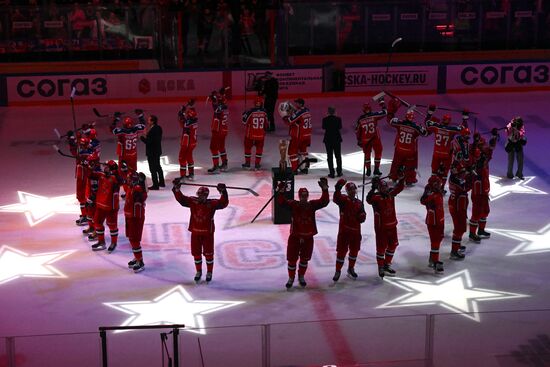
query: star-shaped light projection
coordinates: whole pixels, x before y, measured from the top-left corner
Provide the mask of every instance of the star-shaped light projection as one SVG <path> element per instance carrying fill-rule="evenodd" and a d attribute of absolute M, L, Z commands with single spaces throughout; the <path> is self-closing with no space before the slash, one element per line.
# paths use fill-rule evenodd
<path fill-rule="evenodd" d="M 343 170 L 345 170 L 360 174 L 363 174 L 364 153 L 361 151 L 351 153 L 342 155 L 342 166 Z M 328 169 L 327 157 L 327 153 L 308 153 L 312 156 L 319 159 L 318 163 L 313 163 L 310 165 L 310 169 Z M 381 165 L 391 164 L 392 160 L 381 158 Z M 372 163 L 374 163 L 374 158 L 371 158 Z"/>
<path fill-rule="evenodd" d="M 79 214 L 80 210 L 75 195 L 69 195 L 53 197 L 47 197 L 18 191 L 19 203 L 2 206 L 0 206 L 0 212 L 11 212 L 24 213 L 31 227 L 41 222 L 55 214 Z"/>
<path fill-rule="evenodd" d="M 188 292 L 180 285 L 173 288 L 151 301 L 121 302 L 104 303 L 105 305 L 130 315 L 130 316 L 121 326 L 152 325 L 184 324 L 188 330 L 196 333 L 205 334 L 203 315 L 218 311 L 242 304 L 242 301 L 218 301 L 212 300 L 204 301 L 194 300 Z"/>
<path fill-rule="evenodd" d="M 468 318 L 479 322 L 478 305 L 478 301 L 499 300 L 526 297 L 530 296 L 520 294 L 477 288 L 473 287 L 468 269 L 466 269 L 434 282 L 404 279 L 405 278 L 385 278 L 384 280 L 409 292 L 376 308 L 390 308 L 431 305 L 439 305 L 451 311 L 462 315 Z"/>
<path fill-rule="evenodd" d="M 67 278 L 64 274 L 51 265 L 52 264 L 74 252 L 73 250 L 45 253 L 34 254 L 30 255 L 26 253 L 5 245 L 0 248 L 0 284 L 6 283 L 12 280 L 23 277 L 36 277 L 59 278 Z"/>
<path fill-rule="evenodd" d="M 540 190 L 532 187 L 527 184 L 535 178 L 535 176 L 525 177 L 525 180 L 511 180 L 507 178 L 503 178 L 491 175 L 489 177 L 491 187 L 490 188 L 490 199 L 495 200 L 506 196 L 511 193 L 528 194 L 533 194 L 546 195 L 547 193 Z"/>
<path fill-rule="evenodd" d="M 493 232 L 506 237 L 521 241 L 522 242 L 506 255 L 508 256 L 512 256 L 529 254 L 546 252 L 550 252 L 550 223 L 543 228 L 536 232 L 521 231 L 501 229 L 492 229 Z"/>
<path fill-rule="evenodd" d="M 172 172 L 179 172 L 180 168 L 180 164 L 174 164 L 169 162 L 169 156 L 161 156 L 160 161 L 161 167 L 165 175 L 166 174 Z M 149 166 L 147 160 L 143 161 L 137 161 L 137 168 L 138 172 L 143 172 L 147 177 L 151 177 L 151 174 L 149 170 Z M 195 166 L 195 170 L 199 170 L 203 168 L 201 167 Z"/>

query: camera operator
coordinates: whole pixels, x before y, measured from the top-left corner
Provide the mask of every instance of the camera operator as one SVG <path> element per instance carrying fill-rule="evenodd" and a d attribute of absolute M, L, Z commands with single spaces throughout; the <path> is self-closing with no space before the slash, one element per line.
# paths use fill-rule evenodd
<path fill-rule="evenodd" d="M 514 159 L 517 158 L 517 170 L 515 176 L 523 180 L 524 179 L 523 172 L 523 148 L 527 142 L 525 135 L 525 128 L 521 117 L 517 116 L 512 119 L 506 127 L 508 138 L 505 149 L 508 155 L 507 177 L 511 180 L 514 176 L 513 171 Z"/>
<path fill-rule="evenodd" d="M 269 122 L 269 126 L 266 126 L 266 131 L 275 131 L 274 111 L 278 97 L 279 84 L 277 78 L 273 77 L 272 72 L 268 71 L 265 74 L 265 76 L 258 80 L 256 86 L 255 84 L 255 89 L 258 90 L 258 94 L 264 97 L 264 107 L 267 113 L 268 118 Z"/>

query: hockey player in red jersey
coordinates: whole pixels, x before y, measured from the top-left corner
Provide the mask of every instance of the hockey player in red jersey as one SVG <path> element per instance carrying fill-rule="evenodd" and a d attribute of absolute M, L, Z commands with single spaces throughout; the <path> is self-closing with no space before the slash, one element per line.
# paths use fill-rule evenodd
<path fill-rule="evenodd" d="M 118 165 L 120 165 L 122 161 L 125 161 L 129 168 L 133 170 L 137 170 L 137 137 L 139 133 L 145 130 L 145 124 L 141 123 L 135 124 L 133 119 L 129 116 L 124 118 L 123 125 L 122 127 L 116 127 L 118 119 L 116 117 L 110 129 L 117 138 L 117 155 L 119 159 Z M 141 114 L 140 119 L 143 115 L 143 111 L 139 110 L 135 110 Z"/>
<path fill-rule="evenodd" d="M 80 226 L 86 225 L 87 221 L 86 202 L 87 198 L 88 178 L 90 170 L 87 160 L 90 155 L 94 152 L 90 143 L 90 139 L 87 137 L 82 137 L 78 140 L 78 144 L 76 148 L 76 169 L 75 173 L 76 177 L 76 197 L 80 206 L 80 216 L 78 220 L 76 220 L 76 224 Z"/>
<path fill-rule="evenodd" d="M 129 190 L 126 198 L 124 207 L 125 223 L 125 234 L 131 245 L 134 258 L 128 262 L 128 266 L 136 273 L 140 272 L 144 270 L 144 265 L 141 245 L 141 241 L 145 217 L 145 210 L 147 195 L 146 176 L 142 172 L 129 171 L 127 178 L 128 186 Z"/>
<path fill-rule="evenodd" d="M 338 205 L 340 213 L 339 229 L 337 237 L 335 273 L 333 277 L 333 281 L 338 282 L 346 255 L 349 250 L 347 276 L 355 280 L 358 276 L 355 270 L 355 265 L 360 248 L 362 236 L 361 235 L 361 224 L 366 220 L 366 215 L 362 201 L 357 198 L 357 188 L 355 184 L 351 182 L 346 183 L 346 179 L 339 179 L 335 185 L 335 191 L 333 195 L 333 202 Z M 342 195 L 341 190 L 345 184 L 346 195 Z"/>
<path fill-rule="evenodd" d="M 180 177 L 185 177 L 191 180 L 194 180 L 194 165 L 193 152 L 197 145 L 197 136 L 198 122 L 197 113 L 194 107 L 194 101 L 190 100 L 178 113 L 178 119 L 182 132 L 180 142 L 179 160 L 180 168 Z"/>
<path fill-rule="evenodd" d="M 290 200 L 284 197 L 284 191 L 286 188 L 286 182 L 280 182 L 277 191 L 277 199 L 280 205 L 289 207 L 291 211 L 291 226 L 287 246 L 287 250 L 288 272 L 289 278 L 285 286 L 289 290 L 294 283 L 296 271 L 296 266 L 299 259 L 298 279 L 300 286 L 305 287 L 307 284 L 305 277 L 309 261 L 312 255 L 314 244 L 313 236 L 318 233 L 316 224 L 315 213 L 318 210 L 327 206 L 330 200 L 328 192 L 328 184 L 327 179 L 323 177 L 317 182 L 322 190 L 322 194 L 320 198 L 315 200 L 308 200 L 309 196 L 309 191 L 305 188 L 300 188 L 298 192 L 299 200 Z"/>
<path fill-rule="evenodd" d="M 105 236 L 105 229 L 104 224 L 105 219 L 110 230 L 111 239 L 111 243 L 108 249 L 109 253 L 113 252 L 117 246 L 118 236 L 118 222 L 119 200 L 119 191 L 122 180 L 119 175 L 117 162 L 110 160 L 105 166 L 103 171 L 99 176 L 98 190 L 96 200 L 96 208 L 94 218 L 94 224 L 97 236 L 98 242 L 91 247 L 94 252 L 106 249 Z"/>
<path fill-rule="evenodd" d="M 414 121 L 414 110 L 407 111 L 403 120 L 393 117 L 400 104 L 398 100 L 392 99 L 389 105 L 388 112 L 388 120 L 391 126 L 395 128 L 397 132 L 394 145 L 395 149 L 389 176 L 394 182 L 397 178 L 397 171 L 399 167 L 405 166 L 405 183 L 409 186 L 417 182 L 416 175 L 416 169 L 417 161 L 416 157 L 417 151 L 417 140 L 419 136 L 427 136 L 428 133 L 424 127 L 416 124 Z"/>
<path fill-rule="evenodd" d="M 312 121 L 311 114 L 304 101 L 302 98 L 298 98 L 294 102 L 293 112 L 289 115 L 283 117 L 283 120 L 289 128 L 290 141 L 288 149 L 288 155 L 293 172 L 297 170 L 300 162 L 308 158 L 308 148 L 311 144 L 312 126 Z M 305 168 L 301 169 L 300 172 L 306 174 L 308 173 L 309 163 L 307 163 Z"/>
<path fill-rule="evenodd" d="M 441 121 L 435 117 L 433 117 L 436 107 L 435 105 L 431 104 L 428 109 L 426 120 L 426 129 L 429 134 L 434 134 L 434 146 L 431 166 L 432 170 L 432 176 L 437 175 L 441 178 L 443 187 L 445 186 L 452 160 L 451 151 L 451 146 L 455 136 L 458 135 L 463 128 L 463 126 L 450 126 L 451 116 L 447 114 L 442 117 Z M 467 116 L 466 111 L 465 110 L 463 116 Z"/>
<path fill-rule="evenodd" d="M 473 242 L 478 242 L 482 239 L 490 237 L 490 233 L 485 231 L 486 222 L 490 211 L 489 204 L 490 181 L 489 178 L 489 162 L 492 158 L 493 151 L 496 145 L 497 136 L 496 131 L 487 144 L 484 138 L 478 133 L 474 133 L 474 142 L 471 148 L 471 153 L 472 159 L 475 159 L 475 174 L 473 177 L 471 196 L 472 204 L 472 210 L 469 222 L 469 237 Z"/>
<path fill-rule="evenodd" d="M 439 254 L 440 246 L 444 236 L 444 221 L 443 190 L 442 181 L 440 177 L 436 175 L 432 175 L 429 179 L 422 196 L 420 200 L 421 204 L 425 205 L 427 211 L 425 220 L 429 234 L 431 246 L 430 245 L 429 266 L 434 269 L 435 273 L 441 273 L 444 271 L 443 264 L 439 259 Z"/>
<path fill-rule="evenodd" d="M 363 114 L 358 119 L 355 126 L 355 130 L 357 139 L 357 143 L 362 149 L 364 153 L 364 162 L 366 170 L 366 176 L 371 176 L 371 151 L 374 151 L 374 175 L 381 175 L 380 168 L 381 157 L 383 148 L 378 125 L 378 121 L 387 115 L 387 112 L 383 98 L 378 101 L 381 107 L 381 111 L 374 112 L 368 102 L 363 105 Z"/>
<path fill-rule="evenodd" d="M 463 159 L 463 152 L 457 152 L 453 159 L 450 172 L 449 184 L 450 196 L 448 202 L 449 209 L 453 222 L 452 244 L 450 258 L 453 260 L 463 260 L 466 256 L 462 253 L 466 247 L 461 245 L 463 235 L 466 231 L 467 214 L 467 210 L 469 202 L 468 197 L 468 192 L 471 188 L 471 167 L 468 160 Z"/>
<path fill-rule="evenodd" d="M 221 171 L 226 171 L 228 166 L 228 161 L 225 142 L 228 133 L 229 115 L 229 111 L 225 94 L 212 94 L 212 105 L 214 112 L 211 127 L 211 133 L 210 150 L 212 155 L 213 167 L 208 169 L 208 173 L 218 173 Z M 221 160 L 221 165 L 219 164 Z"/>
<path fill-rule="evenodd" d="M 254 107 L 244 112 L 242 117 L 242 121 L 245 126 L 244 153 L 245 162 L 242 166 L 242 168 L 247 169 L 251 168 L 252 146 L 256 147 L 254 169 L 260 169 L 265 137 L 265 130 L 268 123 L 267 113 L 263 107 L 263 99 L 260 97 L 256 97 Z"/>
<path fill-rule="evenodd" d="M 124 118 L 123 124 L 122 128 L 116 127 L 117 119 L 116 116 L 111 127 L 112 132 L 117 138 L 118 142 L 117 146 L 118 164 L 120 167 L 123 160 L 131 170 L 137 170 L 137 149 L 138 133 L 145 131 L 145 124 L 143 123 L 134 124 L 134 120 L 129 116 Z M 140 120 L 144 122 L 143 111 L 141 110 L 136 110 Z M 127 188 L 125 184 L 124 189 L 125 194 L 127 192 Z"/>
<path fill-rule="evenodd" d="M 99 175 L 101 171 L 101 166 L 99 162 L 99 155 L 98 151 L 95 151 L 86 158 L 86 164 L 89 168 L 90 172 L 88 175 L 88 179 L 86 192 L 87 196 L 86 203 L 86 211 L 88 228 L 83 230 L 82 233 L 88 236 L 88 241 L 93 241 L 97 239 L 97 235 L 96 233 L 93 219 L 95 214 L 95 207 L 96 200 L 99 181 Z"/>
<path fill-rule="evenodd" d="M 190 217 L 188 230 L 191 232 L 191 253 L 194 259 L 196 271 L 194 281 L 199 282 L 202 276 L 202 256 L 204 256 L 207 264 L 206 282 L 210 282 L 212 278 L 214 262 L 214 234 L 215 230 L 214 219 L 215 211 L 226 208 L 229 202 L 228 195 L 225 184 L 221 183 L 217 184 L 217 189 L 221 196 L 219 199 L 208 199 L 209 191 L 207 187 L 201 186 L 197 191 L 197 196 L 186 196 L 180 192 L 181 183 L 179 179 L 174 179 L 172 190 L 176 199 L 182 206 L 190 208 Z"/>
<path fill-rule="evenodd" d="M 386 275 L 393 276 L 397 273 L 391 266 L 392 261 L 397 247 L 399 245 L 397 233 L 397 221 L 395 209 L 395 197 L 403 190 L 405 177 L 404 172 L 404 167 L 400 167 L 397 171 L 397 176 L 398 180 L 396 184 L 393 188 L 389 187 L 387 181 L 378 179 L 376 176 L 372 182 L 372 187 L 367 196 L 366 201 L 373 207 L 374 217 L 374 225 L 376 240 L 376 254 L 379 276 L 383 277 Z"/>

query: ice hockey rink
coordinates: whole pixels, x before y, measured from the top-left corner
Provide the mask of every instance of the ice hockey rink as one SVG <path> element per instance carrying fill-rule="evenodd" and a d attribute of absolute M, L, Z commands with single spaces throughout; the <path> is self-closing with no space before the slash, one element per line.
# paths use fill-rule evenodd
<path fill-rule="evenodd" d="M 317 212 L 318 235 L 306 278 L 308 287 L 285 290 L 287 275 L 285 255 L 289 225 L 273 225 L 270 204 L 252 225 L 251 220 L 272 195 L 271 168 L 279 165 L 278 139 L 287 138 L 287 130 L 277 115 L 277 130 L 267 135 L 261 171 L 242 171 L 244 129 L 240 121 L 244 100 L 230 101 L 231 122 L 228 142 L 229 172 L 209 176 L 205 170 L 212 165 L 209 149 L 210 106 L 198 101 L 199 143 L 194 155 L 197 168 L 195 182 L 249 187 L 260 193 L 258 198 L 245 191 L 229 190 L 229 207 L 216 213 L 214 278 L 211 283 L 193 283 L 194 265 L 190 253 L 189 210 L 178 205 L 170 189 L 172 179 L 178 176 L 179 127 L 175 116 L 180 106 L 174 103 L 143 105 L 96 105 L 102 113 L 127 112 L 139 107 L 157 116 L 164 131 L 163 160 L 167 188 L 149 192 L 143 240 L 145 271 L 135 275 L 126 265 L 133 255 L 124 233 L 124 217 L 119 214 L 120 242 L 115 252 L 91 252 L 91 243 L 80 233 L 84 227 L 75 226 L 79 211 L 75 196 L 74 161 L 59 155 L 51 148 L 57 141 L 53 128 L 63 133 L 73 127 L 70 104 L 59 106 L 0 108 L 0 153 L 3 165 L 0 196 L 0 338 L 0 355 L 0 366 L 8 366 L 8 348 L 14 348 L 16 366 L 100 366 L 101 354 L 98 326 L 183 324 L 179 344 L 181 366 L 423 366 L 430 360 L 436 366 L 545 366 L 550 359 L 550 267 L 549 145 L 548 92 L 427 95 L 402 96 L 412 103 L 470 110 L 479 113 L 470 119 L 470 129 L 483 132 L 505 125 L 515 114 L 524 117 L 526 133 L 524 180 L 506 178 L 505 133 L 497 145 L 491 166 L 491 211 L 486 228 L 493 236 L 477 245 L 462 238 L 467 248 L 465 261 L 449 261 L 452 224 L 448 211 L 441 255 L 446 271 L 438 276 L 428 267 L 429 239 L 424 221 L 425 207 L 418 202 L 430 173 L 433 136 L 419 139 L 419 184 L 402 192 L 396 199 L 399 245 L 393 262 L 398 277 L 381 280 L 377 274 L 371 207 L 366 204 L 367 215 L 355 281 L 343 276 L 337 284 L 332 281 L 339 214 L 334 202 Z M 308 187 L 311 199 L 320 196 L 319 178 L 328 175 L 320 121 L 331 104 L 343 120 L 344 179 L 361 184 L 363 154 L 356 145 L 353 126 L 367 97 L 306 98 L 314 120 L 314 135 L 309 155 L 319 159 L 307 175 L 296 176 L 296 188 Z M 160 333 L 167 330 L 117 332 L 108 334 L 110 366 L 162 366 Z M 108 119 L 96 122 L 103 160 L 115 159 L 115 142 L 108 129 Z M 393 152 L 394 130 L 382 123 L 383 155 L 382 173 L 388 173 Z M 78 125 L 96 119 L 90 105 L 75 105 Z M 143 170 L 148 173 L 143 143 L 138 148 Z M 182 193 L 195 195 L 196 187 L 182 186 Z M 331 198 L 336 179 L 329 179 Z M 460 113 L 453 114 L 453 122 L 460 122 Z M 170 334 L 167 349 L 173 355 Z M 210 197 L 219 196 L 213 188 Z"/>

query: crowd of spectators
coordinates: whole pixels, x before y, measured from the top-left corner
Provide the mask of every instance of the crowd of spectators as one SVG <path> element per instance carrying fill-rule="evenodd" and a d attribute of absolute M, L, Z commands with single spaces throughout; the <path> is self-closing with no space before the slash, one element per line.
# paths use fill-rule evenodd
<path fill-rule="evenodd" d="M 77 0 L 0 0 L 0 53 L 29 53 L 40 51 L 131 50 L 178 46 L 185 57 L 203 57 L 207 55 L 219 60 L 220 55 L 238 55 L 253 58 L 266 58 L 269 52 L 268 46 L 275 38 L 275 32 L 281 29 L 281 20 L 285 21 L 291 37 L 286 37 L 290 54 L 317 53 L 352 53 L 377 52 L 372 46 L 378 44 L 386 51 L 388 40 L 395 38 L 393 20 L 376 22 L 371 19 L 376 12 L 392 14 L 394 6 L 406 13 L 429 14 L 433 12 L 449 14 L 451 18 L 444 21 L 428 19 L 424 31 L 419 18 L 416 22 L 410 20 L 401 22 L 403 29 L 409 36 L 409 45 L 420 49 L 420 39 L 440 45 L 447 43 L 459 49 L 502 49 L 520 47 L 536 47 L 550 42 L 550 1 L 536 0 L 420 0 L 403 3 L 400 8 L 392 2 L 384 3 L 376 0 L 324 2 L 319 0 Z M 448 26 L 440 28 L 443 21 Z"/>

